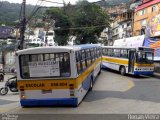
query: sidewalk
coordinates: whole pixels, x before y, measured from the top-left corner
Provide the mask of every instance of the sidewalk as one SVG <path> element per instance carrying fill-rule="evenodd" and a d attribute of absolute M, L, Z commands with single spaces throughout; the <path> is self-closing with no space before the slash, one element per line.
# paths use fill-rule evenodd
<path fill-rule="evenodd" d="M 160 73 L 154 72 L 153 77 L 159 78 L 160 80 Z"/>

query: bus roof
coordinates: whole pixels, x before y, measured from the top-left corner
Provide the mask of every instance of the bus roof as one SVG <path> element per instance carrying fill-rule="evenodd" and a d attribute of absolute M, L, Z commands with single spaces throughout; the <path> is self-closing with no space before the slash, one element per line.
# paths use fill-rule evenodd
<path fill-rule="evenodd" d="M 145 48 L 153 50 L 151 49 L 153 48 L 147 47 L 142 46 L 140 47 L 126 47 L 114 46 L 102 46 L 102 48 L 121 48 L 130 49 L 134 49 Z"/>
<path fill-rule="evenodd" d="M 31 51 L 30 52 L 35 50 L 39 52 L 41 52 L 43 49 L 43 51 L 46 50 L 55 50 L 53 49 L 59 50 L 57 49 L 62 50 L 69 50 L 67 51 L 72 50 L 76 50 L 74 51 L 79 50 L 95 47 L 100 47 L 100 45 L 96 44 L 83 44 L 85 45 L 80 45 L 66 46 L 52 46 L 42 47 L 30 48 L 17 51 L 16 53 L 19 54 L 27 52 Z"/>

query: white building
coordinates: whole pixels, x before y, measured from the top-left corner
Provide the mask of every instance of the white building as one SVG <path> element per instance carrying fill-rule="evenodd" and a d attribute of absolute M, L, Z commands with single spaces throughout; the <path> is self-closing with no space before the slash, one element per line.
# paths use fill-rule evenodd
<path fill-rule="evenodd" d="M 48 46 L 54 46 L 55 44 L 54 40 L 55 36 L 55 35 L 54 31 L 48 31 L 48 33 L 47 31 L 44 39 L 45 45 L 47 41 Z"/>

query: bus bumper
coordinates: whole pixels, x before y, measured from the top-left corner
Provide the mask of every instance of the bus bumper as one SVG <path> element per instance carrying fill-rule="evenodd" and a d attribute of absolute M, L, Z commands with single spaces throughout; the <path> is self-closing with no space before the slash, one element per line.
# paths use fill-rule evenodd
<path fill-rule="evenodd" d="M 63 98 L 61 99 L 24 99 L 20 100 L 21 106 L 26 107 L 42 106 L 78 106 L 78 99 L 76 98 Z"/>
<path fill-rule="evenodd" d="M 134 71 L 134 75 L 153 75 L 154 72 L 152 71 Z"/>

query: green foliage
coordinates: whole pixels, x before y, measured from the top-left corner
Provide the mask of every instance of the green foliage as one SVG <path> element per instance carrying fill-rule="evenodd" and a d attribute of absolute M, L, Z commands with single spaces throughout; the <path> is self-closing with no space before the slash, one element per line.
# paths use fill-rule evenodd
<path fill-rule="evenodd" d="M 57 43 L 59 45 L 67 45 L 69 39 L 70 31 L 68 28 L 70 28 L 71 24 L 71 23 L 68 16 L 66 15 L 65 14 L 63 9 L 59 8 L 53 8 L 46 11 L 46 12 L 50 19 L 55 20 L 55 28 L 58 28 L 54 30 L 55 32 L 55 43 Z"/>
<path fill-rule="evenodd" d="M 36 24 L 32 24 L 31 27 L 44 27 L 45 25 L 45 23 L 34 23 Z"/>
<path fill-rule="evenodd" d="M 105 27 L 108 27 L 109 25 L 110 20 L 109 17 L 105 11 L 103 11 L 101 7 L 94 4 L 87 4 L 86 1 L 83 1 L 81 5 L 79 2 L 80 5 L 78 9 L 74 11 L 74 15 L 72 16 L 73 26 L 74 28 L 78 28 L 76 29 L 75 29 L 71 32 L 75 35 L 78 36 L 76 40 L 76 43 L 84 44 L 87 43 L 96 43 L 98 42 L 98 38 Z"/>
<path fill-rule="evenodd" d="M 74 35 L 78 38 L 76 38 L 76 43 L 79 44 L 92 43 L 96 43 L 98 42 L 98 38 L 105 27 L 108 27 L 110 22 L 109 17 L 105 11 L 103 11 L 101 7 L 97 5 L 88 3 L 87 1 L 82 1 L 82 4 L 80 1 L 77 6 L 72 6 L 68 5 L 63 8 L 65 9 L 59 8 L 53 8 L 46 11 L 46 14 L 53 20 L 55 20 L 55 42 L 59 45 L 66 45 L 69 39 L 69 36 Z"/>
<path fill-rule="evenodd" d="M 14 3 L 10 3 L 5 1 L 4 2 L 0 2 L 0 25 L 3 24 L 10 26 L 15 26 L 16 24 L 15 20 L 16 21 L 18 21 L 20 16 L 20 14 L 21 4 Z M 36 6 L 30 5 L 26 5 L 26 12 L 27 16 L 29 16 L 34 8 Z M 43 17 L 42 16 L 42 13 L 44 13 L 44 9 L 43 11 L 42 9 L 38 11 L 34 17 L 39 18 Z"/>

